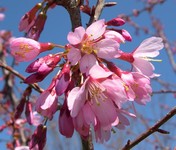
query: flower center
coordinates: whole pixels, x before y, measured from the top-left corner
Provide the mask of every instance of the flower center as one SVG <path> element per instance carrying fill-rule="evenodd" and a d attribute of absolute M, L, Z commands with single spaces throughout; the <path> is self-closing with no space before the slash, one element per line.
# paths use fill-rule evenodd
<path fill-rule="evenodd" d="M 82 52 L 87 54 L 91 54 L 93 52 L 93 48 L 91 43 L 88 41 L 87 41 L 83 43 L 81 49 Z"/>

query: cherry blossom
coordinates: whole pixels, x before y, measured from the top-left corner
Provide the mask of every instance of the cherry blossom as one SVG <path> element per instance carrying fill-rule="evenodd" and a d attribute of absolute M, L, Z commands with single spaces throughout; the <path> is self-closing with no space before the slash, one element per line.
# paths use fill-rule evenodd
<path fill-rule="evenodd" d="M 79 61 L 80 65 L 80 69 L 82 73 L 87 73 L 90 69 L 91 67 L 97 63 L 97 61 L 96 57 L 99 57 L 105 59 L 111 59 L 119 56 L 118 51 L 119 47 L 119 43 L 113 39 L 107 38 L 103 38 L 103 34 L 105 33 L 106 29 L 106 27 L 104 19 L 97 21 L 89 26 L 86 30 L 82 27 L 80 27 L 76 28 L 74 32 L 69 32 L 67 38 L 70 44 L 70 49 L 68 55 L 68 59 L 71 63 L 73 65 L 77 64 Z"/>

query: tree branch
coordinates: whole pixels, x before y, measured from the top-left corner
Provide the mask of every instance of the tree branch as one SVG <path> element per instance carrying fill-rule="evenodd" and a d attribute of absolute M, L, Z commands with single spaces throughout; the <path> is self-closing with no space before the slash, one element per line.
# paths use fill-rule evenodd
<path fill-rule="evenodd" d="M 69 13 L 72 26 L 72 30 L 73 32 L 75 28 L 82 25 L 81 20 L 80 10 L 79 6 L 81 1 L 79 0 L 56 0 L 56 4 L 59 5 L 63 6 L 68 12 Z"/>
<path fill-rule="evenodd" d="M 96 5 L 94 13 L 90 18 L 88 25 L 88 26 L 94 22 L 98 20 L 101 14 L 105 4 L 105 0 L 98 0 Z"/>
<path fill-rule="evenodd" d="M 7 70 L 19 78 L 23 81 L 25 80 L 25 77 L 20 74 L 15 70 L 9 66 L 0 61 L 0 67 L 1 67 Z M 40 93 L 44 92 L 43 91 L 43 89 L 42 89 L 36 84 L 29 84 L 31 87 Z"/>
<path fill-rule="evenodd" d="M 149 136 L 155 132 L 158 132 L 161 125 L 163 125 L 165 123 L 175 115 L 176 115 L 176 107 L 174 107 L 168 114 L 159 121 L 153 126 L 147 130 L 147 131 L 143 133 L 136 139 L 132 142 L 131 143 L 129 139 L 127 143 L 123 148 L 121 149 L 123 150 L 129 150 L 138 144 Z"/>

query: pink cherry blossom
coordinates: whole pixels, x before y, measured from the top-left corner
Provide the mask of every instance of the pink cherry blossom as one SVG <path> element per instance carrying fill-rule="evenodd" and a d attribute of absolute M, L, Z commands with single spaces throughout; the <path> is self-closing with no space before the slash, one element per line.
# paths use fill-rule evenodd
<path fill-rule="evenodd" d="M 70 44 L 70 49 L 68 55 L 68 59 L 71 63 L 73 65 L 78 64 L 76 63 L 80 62 L 80 69 L 82 73 L 88 73 L 91 67 L 97 63 L 97 61 L 96 57 L 99 57 L 105 59 L 111 59 L 119 56 L 118 51 L 119 47 L 119 43 L 113 39 L 107 38 L 103 38 L 104 32 L 105 34 L 106 28 L 105 22 L 102 18 L 102 20 L 97 21 L 92 24 L 86 29 L 85 29 L 82 27 L 80 27 L 76 28 L 74 32 L 70 32 L 67 37 L 68 40 Z"/>
<path fill-rule="evenodd" d="M 55 46 L 51 43 L 40 43 L 32 39 L 21 37 L 20 38 L 16 38 L 12 40 L 10 44 L 11 54 L 15 57 L 16 61 L 22 62 L 23 61 L 29 61 L 35 58 L 36 57 L 42 52 L 53 49 L 54 47 Z"/>
<path fill-rule="evenodd" d="M 96 65 L 91 68 L 89 72 L 90 76 L 87 77 L 87 78 L 81 87 L 76 87 L 71 90 L 68 96 L 67 102 L 68 104 L 68 109 L 70 110 L 70 114 L 73 118 L 73 122 L 76 129 L 81 135 L 86 136 L 88 133 L 89 126 L 92 125 L 98 130 L 110 131 L 112 127 L 112 125 L 115 121 L 117 118 L 117 113 L 116 109 L 120 108 L 122 104 L 126 102 L 127 101 L 127 97 L 123 87 L 122 79 L 121 81 L 117 76 L 112 78 L 110 77 L 114 74 L 113 73 L 109 71 L 105 71 L 104 69 L 97 65 Z M 82 131 L 82 127 L 84 127 L 85 131 Z M 108 109 L 108 114 L 107 112 Z"/>

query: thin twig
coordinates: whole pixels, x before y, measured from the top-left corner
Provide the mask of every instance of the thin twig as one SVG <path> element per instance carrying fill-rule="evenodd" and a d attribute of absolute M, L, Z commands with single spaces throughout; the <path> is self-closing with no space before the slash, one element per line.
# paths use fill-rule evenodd
<path fill-rule="evenodd" d="M 176 107 L 174 107 L 170 112 L 159 121 L 153 126 L 146 131 L 147 132 L 142 133 L 139 137 L 134 140 L 135 141 L 130 142 L 130 140 L 128 140 L 127 144 L 121 149 L 124 150 L 129 150 L 141 142 L 149 136 L 155 132 L 158 132 L 158 129 L 169 120 L 175 115 L 176 115 Z"/>

